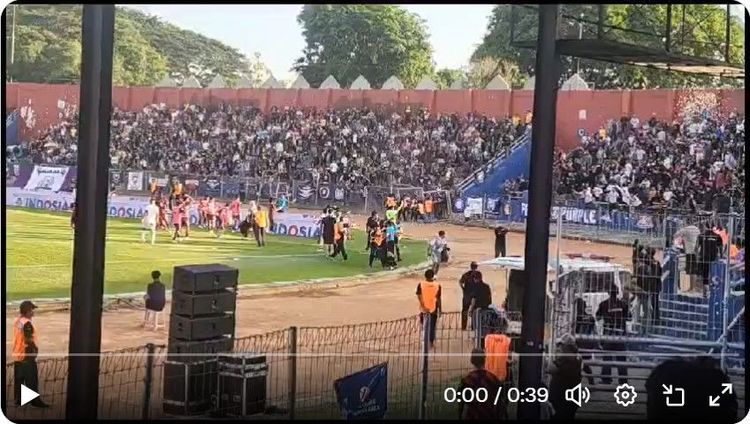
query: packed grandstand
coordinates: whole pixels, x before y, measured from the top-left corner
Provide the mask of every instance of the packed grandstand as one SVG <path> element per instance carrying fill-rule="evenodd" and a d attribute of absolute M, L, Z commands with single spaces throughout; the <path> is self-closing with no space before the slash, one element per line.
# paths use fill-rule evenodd
<path fill-rule="evenodd" d="M 224 105 L 211 109 L 195 105 L 173 110 L 162 104 L 148 106 L 139 111 L 114 110 L 112 120 L 111 147 L 112 167 L 121 169 L 178 172 L 200 176 L 269 176 L 290 180 L 345 182 L 361 185 L 404 184 L 429 189 L 449 189 L 509 147 L 515 138 L 522 135 L 527 124 L 517 117 L 500 119 L 479 115 L 431 115 L 427 109 L 413 110 L 407 108 L 394 114 L 366 109 L 322 110 L 273 107 L 266 115 L 259 108 Z M 615 208 L 659 207 L 689 210 L 741 211 L 744 205 L 745 173 L 743 165 L 745 150 L 744 116 L 733 113 L 721 117 L 702 112 L 678 121 L 641 120 L 634 116 L 610 120 L 595 134 L 581 135 L 581 146 L 568 152 L 557 151 L 555 165 L 556 192 L 559 197 L 577 199 L 585 204 L 600 202 Z M 28 156 L 35 163 L 74 165 L 76 159 L 78 114 L 71 113 L 49 128 L 40 136 L 17 148 L 15 157 Z M 526 191 L 528 183 L 522 178 L 513 178 L 497 189 L 499 193 L 511 195 Z"/>

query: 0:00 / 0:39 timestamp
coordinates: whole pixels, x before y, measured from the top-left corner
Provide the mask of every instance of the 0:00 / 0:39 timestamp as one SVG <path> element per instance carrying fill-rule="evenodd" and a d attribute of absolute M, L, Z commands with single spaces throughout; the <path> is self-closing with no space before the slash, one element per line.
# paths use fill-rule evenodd
<path fill-rule="evenodd" d="M 512 403 L 529 403 L 538 402 L 543 403 L 548 401 L 549 397 L 549 392 L 547 388 L 528 388 L 523 390 L 513 387 L 503 390 L 502 386 L 495 393 L 491 393 L 488 389 L 479 387 L 475 389 L 469 387 L 459 390 L 449 387 L 444 390 L 443 396 L 446 403 L 463 403 L 478 402 L 482 403 L 492 401 L 494 405 L 498 405 L 502 401 L 506 401 Z"/>

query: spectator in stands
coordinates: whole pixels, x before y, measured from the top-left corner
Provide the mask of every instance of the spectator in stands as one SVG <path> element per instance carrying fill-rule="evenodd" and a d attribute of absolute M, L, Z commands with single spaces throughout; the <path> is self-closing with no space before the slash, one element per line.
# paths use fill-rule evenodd
<path fill-rule="evenodd" d="M 111 158 L 113 166 L 124 169 L 145 169 L 208 176 L 238 175 L 256 177 L 268 176 L 349 184 L 408 184 L 431 189 L 450 188 L 495 156 L 518 133 L 511 121 L 476 115 L 431 115 L 425 110 L 391 113 L 362 109 L 323 110 L 274 107 L 265 115 L 258 108 L 224 104 L 210 108 L 192 105 L 174 109 L 160 104 L 147 106 L 138 111 L 113 110 L 111 122 Z M 76 162 L 77 136 L 76 131 L 77 115 L 71 114 L 29 143 L 33 161 L 72 165 Z"/>

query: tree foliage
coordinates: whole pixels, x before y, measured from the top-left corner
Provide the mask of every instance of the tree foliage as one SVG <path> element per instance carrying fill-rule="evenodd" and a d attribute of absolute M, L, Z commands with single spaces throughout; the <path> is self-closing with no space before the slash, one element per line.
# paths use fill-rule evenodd
<path fill-rule="evenodd" d="M 561 81 L 567 79 L 577 71 L 579 64 L 581 77 L 596 88 L 605 89 L 629 88 L 633 89 L 650 88 L 710 87 L 742 84 L 738 80 L 590 60 L 563 56 Z M 515 22 L 513 34 L 516 41 L 535 41 L 537 29 L 537 16 L 535 10 L 517 8 L 515 16 L 511 17 L 511 5 L 498 5 L 493 10 L 489 19 L 487 34 L 472 55 L 472 63 L 488 57 L 509 61 L 516 64 L 521 73 L 533 75 L 535 50 L 519 48 L 511 45 L 511 18 Z M 683 54 L 723 59 L 726 21 L 724 11 L 711 4 L 685 4 L 685 19 L 683 23 L 681 5 L 672 5 L 672 48 Z M 605 38 L 636 45 L 662 48 L 665 40 L 656 34 L 662 34 L 666 27 L 667 5 L 616 4 L 605 6 L 605 24 L 626 30 L 605 28 Z M 596 24 L 581 24 L 575 19 L 583 16 L 585 20 L 596 22 L 598 13 L 597 5 L 567 4 L 562 7 L 557 34 L 561 38 L 578 39 L 580 30 L 584 38 L 596 37 Z M 730 62 L 744 65 L 744 27 L 734 16 L 730 23 Z"/>
<path fill-rule="evenodd" d="M 395 75 L 408 87 L 414 87 L 422 77 L 433 73 L 432 53 L 424 23 L 421 19 L 398 6 L 390 5 L 304 5 L 297 19 L 302 28 L 306 44 L 301 57 L 296 61 L 293 69 L 302 74 L 312 86 L 317 86 L 329 75 L 333 75 L 342 86 L 348 86 L 361 74 L 375 87 L 382 85 L 391 75 Z"/>
<path fill-rule="evenodd" d="M 153 85 L 168 75 L 180 82 L 188 76 L 194 76 L 205 86 L 219 73 L 230 86 L 237 82 L 241 74 L 247 75 L 249 79 L 256 80 L 267 77 L 268 71 L 257 54 L 252 58 L 247 58 L 237 50 L 218 41 L 162 21 L 158 18 L 130 8 L 118 7 L 116 12 L 113 78 L 114 85 Z M 80 79 L 81 43 L 81 17 L 82 9 L 80 5 L 19 5 L 5 10 L 6 34 L 9 48 L 13 14 L 15 10 L 15 52 L 12 65 L 10 59 L 10 48 L 6 52 L 6 66 L 14 81 L 60 83 L 75 82 Z"/>

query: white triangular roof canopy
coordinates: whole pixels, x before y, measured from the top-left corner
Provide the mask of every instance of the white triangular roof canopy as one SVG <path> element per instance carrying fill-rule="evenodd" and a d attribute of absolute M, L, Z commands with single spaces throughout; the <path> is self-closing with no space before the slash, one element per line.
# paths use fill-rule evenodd
<path fill-rule="evenodd" d="M 201 88 L 201 84 L 194 76 L 190 76 L 184 80 L 182 86 L 184 88 Z"/>
<path fill-rule="evenodd" d="M 588 90 L 590 89 L 588 85 L 578 73 L 576 73 L 563 83 L 560 90 L 571 90 L 569 91 L 578 90 Z"/>
<path fill-rule="evenodd" d="M 437 84 L 428 77 L 423 77 L 417 85 L 416 88 L 418 90 L 437 90 L 438 88 Z"/>
<path fill-rule="evenodd" d="M 360 75 L 353 81 L 350 87 L 350 89 L 355 90 L 359 89 L 360 90 L 367 90 L 371 88 L 369 81 L 366 80 L 364 76 Z"/>
<path fill-rule="evenodd" d="M 275 89 L 279 88 L 283 88 L 279 81 L 275 79 L 274 75 L 270 75 L 266 81 L 261 85 L 261 88 L 267 89 L 269 88 L 273 88 Z"/>
<path fill-rule="evenodd" d="M 500 75 L 498 75 L 492 79 L 487 85 L 485 88 L 487 89 L 494 90 L 508 90 L 510 89 L 509 85 L 505 79 Z"/>
<path fill-rule="evenodd" d="M 175 81 L 171 78 L 169 76 L 165 76 L 163 79 L 156 84 L 156 87 L 176 87 L 177 85 Z"/>
<path fill-rule="evenodd" d="M 403 90 L 404 86 L 402 82 L 395 76 L 392 76 L 386 80 L 382 86 L 382 89 L 387 90 Z"/>
<path fill-rule="evenodd" d="M 241 75 L 237 84 L 238 89 L 239 88 L 252 88 L 253 84 L 251 80 L 245 75 Z"/>
<path fill-rule="evenodd" d="M 289 88 L 296 89 L 309 89 L 310 85 L 306 79 L 300 74 L 296 78 L 292 83 Z"/>
<path fill-rule="evenodd" d="M 529 76 L 531 77 L 528 77 L 523 87 L 524 90 L 533 90 L 535 87 L 535 77 L 533 76 Z"/>
<path fill-rule="evenodd" d="M 329 75 L 320 85 L 319 89 L 341 89 L 340 85 L 337 80 L 332 76 L 334 75 Z"/>
<path fill-rule="evenodd" d="M 217 74 L 211 81 L 208 86 L 208 88 L 225 88 L 226 84 L 223 78 L 220 74 Z"/>

